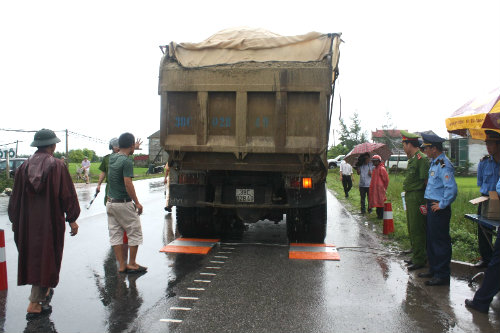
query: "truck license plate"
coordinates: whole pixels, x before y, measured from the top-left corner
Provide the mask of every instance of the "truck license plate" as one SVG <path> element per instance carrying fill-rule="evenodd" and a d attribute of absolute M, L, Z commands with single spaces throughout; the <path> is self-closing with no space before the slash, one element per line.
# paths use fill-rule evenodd
<path fill-rule="evenodd" d="M 236 189 L 236 200 L 239 202 L 254 202 L 254 189 Z"/>

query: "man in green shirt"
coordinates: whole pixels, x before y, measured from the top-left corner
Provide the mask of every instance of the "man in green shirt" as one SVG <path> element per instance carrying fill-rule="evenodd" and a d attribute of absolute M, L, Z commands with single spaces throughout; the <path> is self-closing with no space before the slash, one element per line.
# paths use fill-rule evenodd
<path fill-rule="evenodd" d="M 136 257 L 138 250 L 138 246 L 143 242 L 141 224 L 139 216 L 143 210 L 143 206 L 139 203 L 132 180 L 133 176 L 133 162 L 127 157 L 134 153 L 135 147 L 135 137 L 130 133 L 124 133 L 118 138 L 119 148 L 119 152 L 109 155 L 108 182 L 108 200 L 106 206 L 108 218 L 108 226 L 110 238 L 110 242 L 114 250 L 117 259 L 119 263 L 119 273 L 144 273 L 148 269 L 136 263 Z M 128 237 L 128 243 L 130 252 L 128 264 L 127 264 L 122 251 L 123 237 L 125 231 Z"/>
<path fill-rule="evenodd" d="M 104 180 L 107 184 L 107 179 L 109 164 L 109 157 L 111 154 L 107 154 L 109 155 L 104 156 L 102 161 L 99 167 L 99 169 L 101 172 L 98 182 L 96 190 L 96 194 L 100 192 L 101 185 Z M 119 150 L 118 138 L 114 137 L 116 138 L 111 139 L 109 143 L 109 149 L 112 150 L 112 154 L 117 153 Z M 104 203 L 106 206 L 108 193 L 108 188 L 106 185 L 104 200 Z"/>
<path fill-rule="evenodd" d="M 412 249 L 412 258 L 409 262 L 408 269 L 410 271 L 422 268 L 425 266 L 427 260 L 426 251 L 426 204 L 424 195 L 428 177 L 429 163 L 428 157 L 419 150 L 419 138 L 417 135 L 401 130 L 403 144 L 403 148 L 408 157 L 408 165 L 405 180 L 404 178 L 403 187 L 405 194 L 408 232 Z"/>

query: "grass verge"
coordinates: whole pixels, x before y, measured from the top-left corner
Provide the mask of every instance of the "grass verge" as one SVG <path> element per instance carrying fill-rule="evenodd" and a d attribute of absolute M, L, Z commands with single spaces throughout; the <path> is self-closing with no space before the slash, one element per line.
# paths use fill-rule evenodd
<path fill-rule="evenodd" d="M 476 262 L 480 256 L 478 252 L 477 237 L 477 225 L 471 221 L 465 220 L 464 214 L 471 213 L 476 213 L 477 207 L 467 202 L 479 195 L 475 177 L 457 177 L 458 193 L 457 198 L 452 205 L 452 215 L 450 225 L 450 232 L 453 250 L 452 259 L 467 262 Z M 402 251 L 410 249 L 406 218 L 406 214 L 403 208 L 401 196 L 404 174 L 391 174 L 389 176 L 390 180 L 387 192 L 387 201 L 392 203 L 395 232 L 386 236 L 388 241 L 399 247 Z M 349 194 L 349 198 L 345 198 L 341 180 L 338 169 L 331 169 L 327 178 L 327 185 L 329 189 L 333 190 L 336 196 L 346 207 L 352 213 L 359 214 L 360 210 L 360 197 L 358 189 L 359 177 L 354 174 L 353 187 Z M 375 211 L 370 214 L 366 214 L 364 217 L 381 228 L 378 229 L 382 230 L 384 221 L 378 220 L 377 221 Z"/>

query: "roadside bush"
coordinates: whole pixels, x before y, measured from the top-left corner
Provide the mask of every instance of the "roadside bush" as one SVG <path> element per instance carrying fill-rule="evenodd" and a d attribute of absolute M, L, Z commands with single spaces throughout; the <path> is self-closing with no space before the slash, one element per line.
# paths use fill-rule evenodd
<path fill-rule="evenodd" d="M 0 176 L 0 193 L 2 193 L 5 189 L 6 188 L 11 188 L 13 187 L 14 179 L 9 177 L 7 177 L 5 173 L 1 173 Z"/>

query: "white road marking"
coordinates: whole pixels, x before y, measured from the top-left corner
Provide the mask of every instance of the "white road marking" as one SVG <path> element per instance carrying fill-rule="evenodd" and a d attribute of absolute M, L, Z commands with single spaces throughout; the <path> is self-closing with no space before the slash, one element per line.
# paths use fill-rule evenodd
<path fill-rule="evenodd" d="M 204 267 L 207 269 L 221 269 L 221 267 Z"/>
<path fill-rule="evenodd" d="M 230 254 L 233 252 L 229 251 L 219 251 L 218 254 Z"/>
<path fill-rule="evenodd" d="M 188 300 L 199 300 L 199 298 L 197 297 L 188 297 L 180 296 L 179 299 Z"/>
<path fill-rule="evenodd" d="M 191 311 L 192 309 L 193 308 L 183 307 L 170 307 L 170 310 L 174 310 L 187 311 Z"/>
<path fill-rule="evenodd" d="M 187 290 L 196 291 L 205 291 L 205 288 L 198 288 L 188 287 Z"/>
<path fill-rule="evenodd" d="M 212 281 L 208 280 L 194 280 L 194 282 L 206 283 L 210 283 Z"/>
<path fill-rule="evenodd" d="M 231 250 L 235 250 L 235 248 L 227 247 L 223 247 L 220 249 Z"/>
<path fill-rule="evenodd" d="M 214 276 L 217 274 L 213 273 L 206 273 L 202 272 L 202 273 L 199 274 L 201 275 L 210 276 Z"/>
<path fill-rule="evenodd" d="M 226 262 L 222 261 L 209 261 L 212 263 L 218 263 L 222 264 Z"/>
<path fill-rule="evenodd" d="M 160 319 L 160 322 L 166 322 L 177 323 L 181 323 L 182 321 L 183 320 L 175 319 Z"/>
<path fill-rule="evenodd" d="M 222 258 L 226 259 L 230 257 L 224 256 L 213 256 L 216 258 Z"/>

